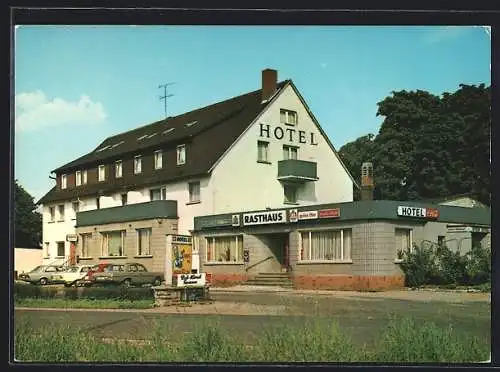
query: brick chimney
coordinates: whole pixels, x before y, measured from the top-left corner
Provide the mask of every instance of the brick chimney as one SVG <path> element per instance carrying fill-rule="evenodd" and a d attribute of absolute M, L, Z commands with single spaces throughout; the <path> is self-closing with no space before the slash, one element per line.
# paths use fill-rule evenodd
<path fill-rule="evenodd" d="M 275 92 L 277 88 L 277 71 L 272 69 L 266 69 L 262 71 L 262 102 L 264 102 L 268 100 Z"/>
<path fill-rule="evenodd" d="M 361 200 L 373 200 L 373 192 L 374 188 L 373 175 L 373 167 L 372 163 L 368 162 L 363 162 L 361 169 Z"/>

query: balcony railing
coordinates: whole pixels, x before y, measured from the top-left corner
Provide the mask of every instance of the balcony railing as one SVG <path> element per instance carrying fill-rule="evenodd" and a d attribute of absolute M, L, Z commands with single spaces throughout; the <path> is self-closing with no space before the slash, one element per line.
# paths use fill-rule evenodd
<path fill-rule="evenodd" d="M 278 180 L 283 181 L 298 182 L 318 181 L 317 172 L 317 163 L 308 161 L 292 159 L 278 161 Z"/>

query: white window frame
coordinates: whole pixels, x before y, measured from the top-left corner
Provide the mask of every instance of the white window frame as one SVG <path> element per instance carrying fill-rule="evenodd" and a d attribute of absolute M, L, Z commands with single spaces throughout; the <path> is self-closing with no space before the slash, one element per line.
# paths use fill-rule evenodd
<path fill-rule="evenodd" d="M 82 172 L 80 171 L 76 171 L 75 174 L 75 185 L 77 186 L 81 186 L 82 184 Z"/>
<path fill-rule="evenodd" d="M 163 167 L 163 152 L 162 150 L 158 150 L 154 152 L 154 164 L 155 170 L 164 168 Z"/>
<path fill-rule="evenodd" d="M 44 242 L 44 257 L 50 257 L 50 243 L 48 242 Z"/>
<path fill-rule="evenodd" d="M 80 236 L 80 242 L 81 240 L 80 249 L 80 257 L 82 258 L 86 258 L 91 257 L 89 254 L 89 249 L 90 251 L 89 244 L 90 244 L 89 240 L 92 240 L 92 233 L 81 233 Z"/>
<path fill-rule="evenodd" d="M 395 233 L 394 238 L 395 236 L 395 261 L 400 262 L 404 260 L 398 256 L 398 255 L 407 251 L 402 247 L 401 241 L 398 241 L 401 236 L 399 238 L 398 235 L 398 231 L 403 232 L 405 232 L 405 235 L 408 238 L 409 242 L 409 253 L 413 253 L 414 250 L 413 245 L 413 229 L 408 227 L 396 227 L 394 231 Z M 407 232 L 408 235 L 406 235 Z"/>
<path fill-rule="evenodd" d="M 184 165 L 186 162 L 186 145 L 184 144 L 177 146 L 177 165 Z"/>
<path fill-rule="evenodd" d="M 66 249 L 66 245 L 64 241 L 57 241 L 56 244 L 56 257 L 65 257 Z M 64 250 L 62 255 L 59 255 L 59 251 L 60 243 L 62 243 L 63 249 Z"/>
<path fill-rule="evenodd" d="M 105 181 L 105 165 L 99 165 L 98 168 L 98 181 L 101 182 Z"/>
<path fill-rule="evenodd" d="M 56 207 L 54 206 L 50 206 L 49 209 L 49 222 L 55 222 L 56 218 Z"/>
<path fill-rule="evenodd" d="M 134 174 L 138 174 L 142 173 L 142 159 L 141 155 L 138 155 L 134 157 Z"/>
<path fill-rule="evenodd" d="M 243 262 L 244 243 L 243 234 L 228 234 L 226 235 L 221 235 L 205 236 L 205 244 L 206 248 L 205 253 L 205 262 L 209 263 L 224 264 L 230 263 L 231 264 L 242 264 Z M 236 254 L 235 261 L 218 261 L 215 257 L 215 240 L 219 238 L 227 238 L 232 236 L 235 240 L 236 245 L 238 248 L 238 240 L 241 239 L 241 258 L 239 255 L 238 249 L 236 249 Z M 209 258 L 209 254 L 210 246 L 209 241 L 212 240 L 214 248 L 214 252 L 211 252 L 210 259 Z"/>
<path fill-rule="evenodd" d="M 153 228 L 150 227 L 146 228 L 140 228 L 136 229 L 137 240 L 136 241 L 136 255 L 139 256 L 151 256 L 151 241 L 152 229 Z M 147 252 L 145 253 L 141 251 L 140 250 L 140 241 L 141 235 L 140 237 L 141 232 L 143 232 L 146 231 L 148 235 L 147 238 L 147 245 L 148 243 Z"/>
<path fill-rule="evenodd" d="M 201 200 L 201 186 L 200 181 L 193 181 L 188 183 L 189 201 L 189 203 L 199 203 Z M 193 192 L 193 187 L 197 184 L 198 192 L 197 198 L 194 197 L 196 196 Z"/>
<path fill-rule="evenodd" d="M 101 232 L 101 257 L 126 257 L 125 250 L 125 242 L 126 230 L 112 230 L 108 231 L 105 231 Z M 109 241 L 108 234 L 113 233 L 115 232 L 121 232 L 121 255 L 115 256 L 109 256 Z"/>
<path fill-rule="evenodd" d="M 299 148 L 297 146 L 283 145 L 283 160 L 297 160 L 298 158 L 298 150 Z M 292 154 L 295 154 L 295 157 L 292 156 Z"/>
<path fill-rule="evenodd" d="M 67 187 L 67 176 L 66 174 L 62 174 L 61 177 L 61 189 L 66 189 Z"/>
<path fill-rule="evenodd" d="M 291 126 L 297 126 L 298 122 L 298 115 L 296 111 L 285 109 L 280 109 L 280 123 L 283 124 Z M 284 116 L 284 120 L 282 120 L 283 118 L 283 114 Z M 294 117 L 294 120 L 290 119 Z"/>
<path fill-rule="evenodd" d="M 79 202 L 77 201 L 73 202 L 72 203 L 72 209 L 74 214 L 74 218 L 71 219 L 76 220 L 76 215 L 79 211 Z M 76 208 L 75 209 L 75 204 L 78 207 Z"/>
<path fill-rule="evenodd" d="M 87 184 L 87 170 L 84 170 L 82 173 L 82 184 Z"/>
<path fill-rule="evenodd" d="M 290 184 L 285 184 L 287 183 L 283 184 L 284 202 L 284 204 L 298 204 L 298 199 L 299 187 L 298 185 Z M 287 200 L 287 190 L 288 190 L 291 189 L 293 190 L 293 196 L 294 196 L 293 200 Z"/>
<path fill-rule="evenodd" d="M 303 230 L 299 230 L 299 243 L 298 262 L 306 263 L 310 262 L 311 263 L 319 262 L 324 263 L 352 263 L 352 243 L 353 239 L 352 232 L 352 228 L 340 228 L 336 229 L 319 229 Z M 312 238 L 314 233 L 320 233 L 323 232 L 340 232 L 340 259 L 333 258 L 331 259 L 326 258 L 320 259 L 310 259 L 313 257 L 312 246 Z M 350 245 L 348 248 L 345 243 L 345 239 L 346 231 L 350 231 Z M 303 238 L 303 234 L 308 234 L 308 247 L 304 246 Z"/>
<path fill-rule="evenodd" d="M 150 201 L 161 200 L 166 200 L 167 194 L 167 190 L 166 186 L 162 186 L 160 187 L 152 188 L 148 191 L 150 191 Z M 160 194 L 160 198 L 158 199 L 153 199 L 153 197 L 152 193 L 154 192 L 158 192 L 159 190 Z"/>
<path fill-rule="evenodd" d="M 257 161 L 266 163 L 270 162 L 269 159 L 269 142 L 265 141 L 259 141 L 261 140 L 257 141 Z M 263 155 L 263 157 L 261 157 L 261 152 L 260 150 L 262 145 L 263 150 L 264 149 L 262 153 Z"/>
<path fill-rule="evenodd" d="M 57 206 L 58 218 L 57 222 L 64 222 L 65 218 L 65 204 L 60 204 Z M 62 208 L 62 214 L 61 211 L 61 206 Z"/>
<path fill-rule="evenodd" d="M 123 164 L 122 160 L 117 160 L 115 163 L 115 178 L 121 178 L 123 174 L 123 168 L 122 164 Z"/>

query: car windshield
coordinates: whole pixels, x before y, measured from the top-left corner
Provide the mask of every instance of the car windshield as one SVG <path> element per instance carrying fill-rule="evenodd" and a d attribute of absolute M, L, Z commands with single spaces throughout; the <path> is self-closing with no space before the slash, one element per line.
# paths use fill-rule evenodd
<path fill-rule="evenodd" d="M 79 268 L 77 267 L 71 267 L 66 271 L 71 272 L 78 272 Z"/>
<path fill-rule="evenodd" d="M 45 266 L 42 265 L 38 266 L 31 270 L 30 272 L 37 272 L 41 270 L 41 269 Z"/>

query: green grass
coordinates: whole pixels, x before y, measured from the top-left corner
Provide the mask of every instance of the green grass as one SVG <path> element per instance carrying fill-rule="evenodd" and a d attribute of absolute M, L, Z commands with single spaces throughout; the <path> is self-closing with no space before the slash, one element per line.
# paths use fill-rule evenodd
<path fill-rule="evenodd" d="M 190 334 L 180 335 L 155 327 L 148 343 L 142 344 L 134 344 L 115 339 L 110 342 L 105 342 L 94 334 L 77 327 L 68 325 L 62 326 L 47 324 L 41 328 L 33 328 L 29 321 L 17 322 L 15 330 L 15 355 L 17 361 L 32 362 L 367 362 L 371 361 L 384 362 L 471 362 L 488 360 L 490 353 L 490 344 L 480 341 L 475 337 L 463 337 L 450 328 L 439 327 L 429 321 L 418 327 L 412 318 L 403 317 L 391 319 L 374 346 L 369 347 L 357 345 L 341 332 L 334 320 L 327 326 L 312 319 L 299 327 L 289 327 L 282 323 L 265 331 L 258 343 L 249 346 L 228 332 L 224 332 L 217 322 L 206 322 Z"/>
<path fill-rule="evenodd" d="M 96 300 L 84 299 L 49 299 L 27 298 L 22 299 L 15 299 L 15 306 L 20 307 L 49 308 L 74 308 L 97 309 L 143 309 L 152 308 L 154 304 L 154 300 L 137 300 L 133 301 L 127 300 L 112 300 L 100 299 Z"/>

